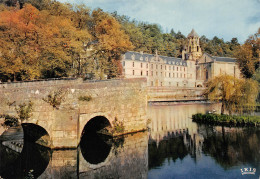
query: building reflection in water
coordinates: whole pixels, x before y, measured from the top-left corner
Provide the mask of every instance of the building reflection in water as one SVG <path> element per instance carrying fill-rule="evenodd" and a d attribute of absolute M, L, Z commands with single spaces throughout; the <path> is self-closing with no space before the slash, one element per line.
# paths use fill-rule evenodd
<path fill-rule="evenodd" d="M 249 166 L 254 167 L 259 170 L 260 157 L 259 153 L 260 147 L 260 128 L 233 128 L 217 126 L 199 125 L 193 122 L 191 118 L 192 114 L 203 113 L 214 109 L 218 109 L 218 105 L 207 105 L 193 104 L 191 105 L 154 106 L 154 105 L 149 106 L 148 111 L 150 121 L 151 119 L 149 138 L 149 169 L 156 169 L 165 165 L 166 161 L 170 162 L 171 161 L 176 162 L 177 159 L 183 160 L 188 154 L 192 158 L 195 164 L 200 161 L 210 160 L 214 159 L 218 163 L 213 166 L 212 171 L 219 169 L 217 164 L 218 164 L 227 171 L 222 171 L 222 176 L 226 176 L 226 172 L 236 166 L 240 172 L 239 168 Z M 201 168 L 197 168 L 193 173 L 197 173 Z M 206 160 L 207 156 L 211 156 L 212 158 Z M 241 175 L 238 171 L 234 174 Z M 189 160 L 189 156 L 185 161 Z M 204 169 L 201 169 L 202 174 Z"/>
<path fill-rule="evenodd" d="M 162 152 L 162 146 L 159 145 L 166 145 L 163 143 L 171 143 L 182 148 L 183 149 L 175 148 L 176 151 L 169 151 L 174 148 L 171 148 L 168 150 L 170 153 L 180 153 L 180 151 L 185 152 L 179 156 L 186 155 L 187 150 L 196 160 L 200 157 L 202 149 L 200 144 L 203 142 L 203 138 L 198 132 L 197 123 L 192 122 L 191 118 L 192 114 L 200 113 L 204 113 L 212 110 L 218 106 L 215 105 L 195 104 L 189 105 L 191 104 L 184 104 L 182 105 L 174 105 L 160 106 L 150 105 L 148 108 L 149 114 L 149 118 L 151 122 L 149 126 L 150 127 L 149 140 L 149 160 L 152 154 L 150 151 L 150 147 L 153 151 L 152 146 L 156 147 L 155 146 L 155 142 L 158 150 L 167 155 L 167 151 Z M 180 145 L 183 143 L 184 146 Z"/>

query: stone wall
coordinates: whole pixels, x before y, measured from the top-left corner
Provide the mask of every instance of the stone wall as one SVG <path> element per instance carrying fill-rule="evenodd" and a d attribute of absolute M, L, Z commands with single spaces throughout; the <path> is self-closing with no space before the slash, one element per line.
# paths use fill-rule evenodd
<path fill-rule="evenodd" d="M 146 112 L 147 102 L 146 79 L 140 79 L 109 80 L 105 81 L 82 81 L 82 79 L 72 79 L 68 80 L 39 81 L 35 82 L 11 83 L 0 84 L 0 114 L 7 114 L 17 116 L 16 109 L 20 104 L 24 103 L 33 102 L 33 110 L 32 115 L 28 121 L 23 121 L 23 123 L 33 123 L 38 125 L 45 129 L 49 135 L 52 142 L 51 148 L 71 148 L 76 147 L 79 143 L 82 131 L 87 122 L 96 116 L 103 116 L 107 118 L 112 126 L 113 127 L 115 118 L 123 122 L 125 129 L 124 133 L 134 132 L 146 129 Z M 62 91 L 63 98 L 61 105 L 55 108 L 43 100 L 45 98 L 50 94 L 58 91 Z M 92 101 L 80 101 L 79 96 L 92 96 Z"/>
<path fill-rule="evenodd" d="M 200 87 L 194 88 L 182 87 L 176 88 L 178 87 L 148 87 L 148 101 L 168 101 L 185 100 L 189 101 L 190 100 L 201 100 L 205 99 L 202 97 L 203 91 L 206 89 L 204 88 L 198 88 Z"/>

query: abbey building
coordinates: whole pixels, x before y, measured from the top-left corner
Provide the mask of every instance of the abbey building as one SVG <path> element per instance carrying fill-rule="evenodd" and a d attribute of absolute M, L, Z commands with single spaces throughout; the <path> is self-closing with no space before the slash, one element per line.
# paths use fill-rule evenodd
<path fill-rule="evenodd" d="M 212 56 L 206 53 L 202 53 L 199 43 L 199 36 L 193 29 L 187 38 L 187 43 L 182 52 L 182 58 L 169 57 L 156 54 L 148 54 L 141 52 L 127 52 L 122 55 L 123 76 L 126 78 L 134 78 L 147 77 L 147 85 L 151 87 L 160 87 L 158 86 L 167 87 L 205 87 L 205 82 L 221 74 L 226 74 L 231 75 L 236 77 L 240 77 L 240 72 L 236 59 L 227 57 L 222 57 Z"/>

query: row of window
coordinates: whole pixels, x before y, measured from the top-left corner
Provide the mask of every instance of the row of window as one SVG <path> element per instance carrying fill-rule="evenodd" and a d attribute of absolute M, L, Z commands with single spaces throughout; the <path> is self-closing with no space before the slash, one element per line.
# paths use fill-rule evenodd
<path fill-rule="evenodd" d="M 162 82 L 158 82 L 158 83 L 151 81 L 151 86 L 156 86 L 160 85 L 161 86 L 165 85 L 166 86 L 167 85 L 165 81 L 164 83 Z M 170 82 L 168 82 L 168 86 L 174 86 L 174 84 Z M 179 82 L 178 83 L 177 81 L 176 86 L 179 87 Z M 184 86 L 186 86 L 185 83 Z"/>
<path fill-rule="evenodd" d="M 163 69 L 163 66 L 164 66 L 164 69 L 167 70 L 167 66 L 166 65 L 158 65 L 156 63 L 156 69 L 158 69 L 158 66 L 160 66 L 161 69 Z M 168 70 L 175 70 L 175 66 L 172 66 L 172 69 L 171 66 L 168 66 Z M 182 71 L 182 67 L 176 67 L 176 71 L 180 71 L 178 70 Z M 142 63 L 140 63 L 140 67 L 143 68 L 144 66 L 144 64 Z M 135 62 L 132 62 L 132 67 L 135 67 Z M 155 64 L 150 64 L 150 68 L 153 69 L 153 65 Z M 148 63 L 145 64 L 146 68 L 148 68 Z M 125 66 L 125 61 L 123 61 L 123 66 Z M 184 66 L 183 68 L 184 72 L 186 69 Z"/>
<path fill-rule="evenodd" d="M 164 77 L 163 74 L 161 71 L 160 76 L 161 76 L 163 77 L 175 78 L 175 73 L 168 73 L 165 72 L 164 74 Z M 186 74 L 178 73 L 176 73 L 176 78 L 186 78 Z M 149 72 L 147 70 L 146 73 L 142 73 L 144 72 L 142 70 L 140 73 L 141 76 L 146 76 L 144 75 L 148 76 Z M 132 73 L 132 75 L 136 75 L 135 70 L 133 70 Z M 151 71 L 151 76 L 153 76 L 153 71 Z M 156 72 L 155 75 L 158 76 L 158 72 Z M 192 76 L 192 74 L 190 74 L 190 79 Z M 168 76 L 166 75 L 168 74 Z"/>
<path fill-rule="evenodd" d="M 175 66 L 168 66 L 168 70 L 171 70 L 172 69 L 174 71 L 175 70 Z M 182 71 L 182 67 L 176 67 L 176 71 L 179 71 L 180 68 L 180 71 Z M 164 65 L 164 69 L 167 70 L 167 66 L 166 65 Z M 183 69 L 185 73 L 186 68 L 184 66 Z M 163 65 L 160 65 L 160 68 L 163 69 Z M 151 64 L 151 69 L 153 69 L 153 64 Z M 156 69 L 158 69 L 158 65 L 156 64 Z M 171 68 L 171 67 L 173 67 Z"/>

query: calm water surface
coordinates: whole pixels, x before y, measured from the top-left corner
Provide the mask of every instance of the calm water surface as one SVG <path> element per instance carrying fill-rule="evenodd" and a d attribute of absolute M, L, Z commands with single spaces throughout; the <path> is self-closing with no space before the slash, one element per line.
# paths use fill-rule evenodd
<path fill-rule="evenodd" d="M 7 179 L 26 178 L 51 178 L 55 179 L 62 178 L 127 178 L 131 179 L 135 178 L 153 178 L 157 179 L 172 178 L 259 178 L 260 172 L 260 129 L 254 128 L 238 128 L 216 127 L 201 125 L 192 122 L 191 115 L 200 112 L 204 113 L 213 109 L 217 110 L 219 106 L 206 104 L 179 104 L 163 105 L 148 105 L 148 117 L 150 121 L 148 132 L 141 132 L 115 139 L 100 136 L 93 132 L 85 133 L 77 150 L 51 150 L 29 142 L 25 142 L 23 147 L 10 149 L 10 141 L 4 144 L 0 144 L 0 176 Z M 256 169 L 255 175 L 241 175 L 241 169 Z"/>

